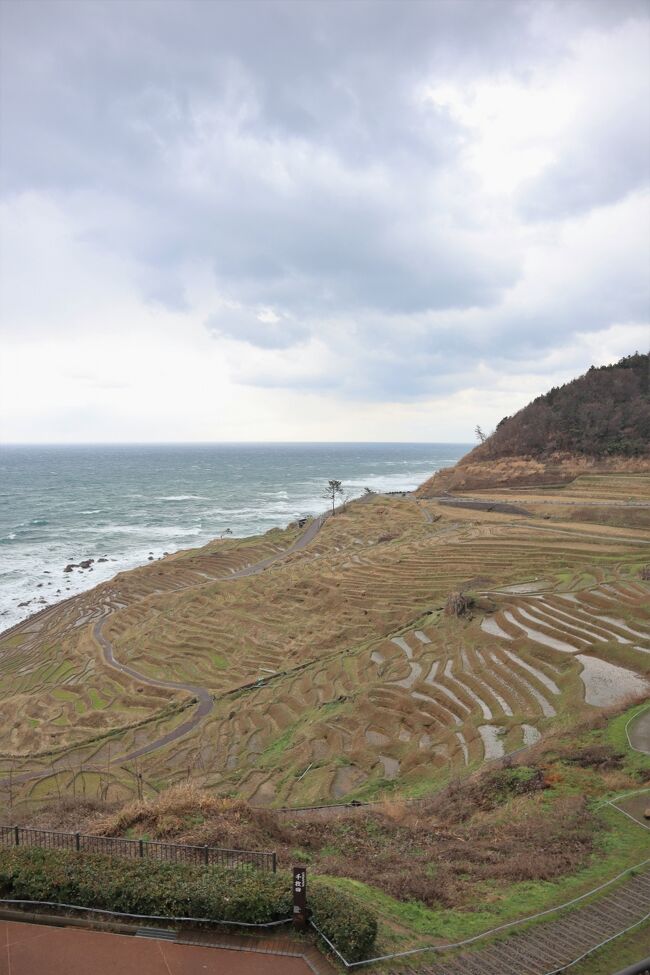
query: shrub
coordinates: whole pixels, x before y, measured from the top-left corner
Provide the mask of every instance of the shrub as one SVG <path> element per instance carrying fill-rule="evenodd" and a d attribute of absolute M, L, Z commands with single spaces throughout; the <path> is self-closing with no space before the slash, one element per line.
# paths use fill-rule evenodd
<path fill-rule="evenodd" d="M 308 898 L 314 921 L 348 961 L 357 961 L 370 957 L 374 946 L 377 933 L 377 919 L 369 910 L 323 880 L 317 879 L 310 882 Z"/>
<path fill-rule="evenodd" d="M 292 909 L 291 880 L 287 873 L 266 873 L 250 870 L 227 870 L 215 867 L 163 863 L 147 860 L 123 860 L 102 855 L 33 848 L 0 849 L 0 896 L 33 901 L 48 901 L 133 914 L 201 918 L 248 923 L 264 923 L 290 917 Z M 328 886 L 324 879 L 310 882 L 309 904 L 319 927 L 348 959 L 360 960 L 373 946 L 377 928 L 376 920 L 370 912 L 358 906 L 349 896 Z"/>
<path fill-rule="evenodd" d="M 31 900 L 47 900 L 136 914 L 201 917 L 257 923 L 280 919 L 290 915 L 290 886 L 285 875 L 242 870 L 237 872 L 211 867 L 160 863 L 147 860 L 123 860 L 95 854 L 78 854 L 34 848 L 19 848 L 0 852 L 0 888 L 15 898 Z"/>

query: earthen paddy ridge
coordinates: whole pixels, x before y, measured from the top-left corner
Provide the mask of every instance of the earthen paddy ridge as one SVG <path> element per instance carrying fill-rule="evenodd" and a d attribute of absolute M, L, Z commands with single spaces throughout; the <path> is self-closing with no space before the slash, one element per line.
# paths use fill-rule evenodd
<path fill-rule="evenodd" d="M 299 807 L 395 795 L 422 796 L 492 761 L 533 746 L 548 734 L 600 709 L 617 707 L 648 694 L 650 667 L 650 583 L 641 576 L 650 558 L 649 477 L 604 475 L 579 478 L 569 486 L 517 496 L 514 514 L 505 493 L 474 497 L 480 507 L 412 496 L 369 496 L 328 517 L 247 539 L 225 539 L 145 565 L 51 608 L 0 635 L 0 695 L 4 749 L 0 759 L 0 797 L 13 809 L 34 807 L 66 794 L 122 801 L 191 779 L 218 795 L 238 796 L 260 806 Z M 465 591 L 474 603 L 461 619 L 446 616 L 442 610 L 450 591 Z"/>

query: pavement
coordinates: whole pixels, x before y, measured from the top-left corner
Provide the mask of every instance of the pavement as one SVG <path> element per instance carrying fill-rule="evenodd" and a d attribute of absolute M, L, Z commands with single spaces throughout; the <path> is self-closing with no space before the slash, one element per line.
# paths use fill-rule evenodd
<path fill-rule="evenodd" d="M 627 730 L 628 739 L 632 747 L 637 751 L 650 755 L 650 707 L 640 713 L 628 723 Z"/>
<path fill-rule="evenodd" d="M 313 975 L 314 969 L 300 956 L 290 956 L 284 953 L 268 954 L 252 951 L 187 945 L 138 937 L 93 931 L 70 927 L 57 927 L 22 922 L 0 921 L 0 975 Z"/>

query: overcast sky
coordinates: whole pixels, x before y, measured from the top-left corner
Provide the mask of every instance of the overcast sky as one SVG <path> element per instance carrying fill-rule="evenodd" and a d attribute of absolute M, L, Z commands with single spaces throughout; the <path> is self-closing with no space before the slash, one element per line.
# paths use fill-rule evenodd
<path fill-rule="evenodd" d="M 476 422 L 488 429 L 550 386 L 649 345 L 650 5 L 634 0 L 513 2 L 508 0 L 230 2 L 2 0 L 1 13 L 2 428 L 3 441 L 370 440 L 469 441 Z"/>

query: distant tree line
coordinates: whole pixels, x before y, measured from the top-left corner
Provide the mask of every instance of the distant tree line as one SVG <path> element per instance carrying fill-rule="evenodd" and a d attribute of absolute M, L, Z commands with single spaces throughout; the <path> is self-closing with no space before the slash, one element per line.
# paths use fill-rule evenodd
<path fill-rule="evenodd" d="M 591 367 L 586 374 L 537 398 L 513 416 L 503 418 L 490 436 L 485 438 L 465 459 L 465 463 L 518 455 L 544 457 L 556 452 L 567 452 L 599 457 L 616 455 L 633 457 L 650 454 L 650 355 L 635 353 L 612 365 L 601 367 Z"/>

